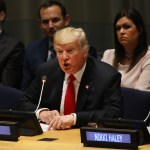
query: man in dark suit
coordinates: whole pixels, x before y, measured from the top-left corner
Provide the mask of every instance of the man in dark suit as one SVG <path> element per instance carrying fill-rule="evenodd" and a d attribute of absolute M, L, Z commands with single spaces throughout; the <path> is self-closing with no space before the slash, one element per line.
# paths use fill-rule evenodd
<path fill-rule="evenodd" d="M 29 86 L 35 77 L 39 66 L 42 63 L 52 59 L 55 58 L 55 54 L 56 56 L 53 46 L 53 36 L 55 32 L 59 29 L 60 29 L 69 25 L 70 21 L 70 16 L 67 14 L 66 9 L 60 2 L 56 1 L 47 1 L 46 3 L 42 4 L 40 8 L 39 9 L 39 15 L 38 13 L 40 27 L 43 32 L 45 36 L 43 39 L 36 41 L 32 42 L 28 47 L 26 51 L 24 67 L 24 75 L 22 85 L 22 90 L 25 91 Z M 94 57 L 97 57 L 97 52 L 95 48 L 91 46 L 90 47 L 89 53 Z"/>
<path fill-rule="evenodd" d="M 26 92 L 21 102 L 18 107 L 20 109 L 18 110 L 35 111 L 38 118 L 42 121 L 49 125 L 50 128 L 57 129 L 64 129 L 69 128 L 72 126 L 80 127 L 81 126 L 86 125 L 90 122 L 95 122 L 100 119 L 104 117 L 109 118 L 116 118 L 120 117 L 121 113 L 121 90 L 120 86 L 121 76 L 114 68 L 109 65 L 91 57 L 88 57 L 88 51 L 89 49 L 87 40 L 84 31 L 80 28 L 67 27 L 56 32 L 54 38 L 54 46 L 57 54 L 57 58 L 41 65 L 38 73 L 36 78 L 29 89 Z M 73 83 L 75 90 L 75 110 L 65 115 L 66 110 L 72 106 L 68 104 L 65 108 L 66 102 L 66 91 L 69 84 L 68 76 L 73 75 L 75 79 Z M 47 76 L 47 81 L 45 84 L 43 91 L 43 95 L 39 103 L 41 107 L 38 107 L 38 100 L 40 96 L 41 86 L 42 85 L 41 81 L 43 76 Z M 71 97 L 69 100 L 71 101 Z"/>
<path fill-rule="evenodd" d="M 11 36 L 4 31 L 4 27 L 3 27 L 6 15 L 6 6 L 4 1 L 0 0 L 0 85 L 5 86 L 7 86 L 17 88 L 19 89 L 21 85 L 22 78 L 24 54 L 24 44 Z"/>

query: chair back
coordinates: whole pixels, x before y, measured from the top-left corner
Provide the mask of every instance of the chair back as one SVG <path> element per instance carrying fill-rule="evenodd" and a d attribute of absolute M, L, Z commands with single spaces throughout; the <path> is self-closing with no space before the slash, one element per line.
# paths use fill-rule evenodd
<path fill-rule="evenodd" d="M 150 110 L 150 92 L 142 91 L 134 89 L 128 88 L 122 88 L 123 100 L 123 112 L 124 110 L 123 115 L 124 117 L 122 118 L 126 119 L 141 120 L 145 120 L 145 119 L 147 116 Z"/>
<path fill-rule="evenodd" d="M 23 92 L 20 90 L 10 87 L 8 87 L 0 86 L 0 109 L 15 109 L 20 100 L 23 95 Z"/>

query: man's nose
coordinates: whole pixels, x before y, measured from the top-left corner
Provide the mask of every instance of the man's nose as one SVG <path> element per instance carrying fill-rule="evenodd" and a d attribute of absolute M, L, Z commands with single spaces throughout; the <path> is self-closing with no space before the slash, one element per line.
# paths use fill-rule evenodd
<path fill-rule="evenodd" d="M 64 60 L 65 60 L 69 58 L 67 52 L 63 52 L 62 56 Z"/>
<path fill-rule="evenodd" d="M 49 19 L 48 25 L 49 27 L 53 27 L 54 25 L 54 23 L 50 20 Z"/>

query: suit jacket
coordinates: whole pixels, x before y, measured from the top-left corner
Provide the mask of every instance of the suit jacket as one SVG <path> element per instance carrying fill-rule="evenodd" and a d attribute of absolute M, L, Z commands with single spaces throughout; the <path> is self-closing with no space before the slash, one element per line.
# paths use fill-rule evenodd
<path fill-rule="evenodd" d="M 48 42 L 48 38 L 43 38 L 43 39 L 35 41 L 30 44 L 29 45 L 26 50 L 24 66 L 23 72 L 23 76 L 22 89 L 24 91 L 30 86 L 31 82 L 35 79 L 38 68 L 40 65 L 41 64 L 47 61 L 47 57 L 49 46 Z M 89 46 L 89 54 L 94 57 L 97 58 L 97 53 L 96 49 L 92 46 Z"/>
<path fill-rule="evenodd" d="M 29 86 L 34 79 L 36 75 L 38 68 L 43 62 L 46 62 L 48 51 L 48 40 L 47 38 L 43 38 L 43 39 L 35 41 L 30 44 L 29 45 L 26 50 L 25 55 L 25 57 L 23 69 L 23 79 L 21 87 L 21 88 L 24 92 Z"/>
<path fill-rule="evenodd" d="M 89 57 L 87 61 L 87 64 L 81 80 L 77 97 L 76 109 L 77 119 L 76 125 L 79 126 L 85 125 L 90 122 L 94 122 L 101 118 L 106 117 L 111 118 L 120 117 L 122 111 L 121 106 L 121 91 L 120 87 L 121 75 L 114 68 L 107 64 L 96 59 Z M 27 91 L 22 99 L 22 101 L 18 107 L 19 110 L 32 111 L 36 110 L 36 109 L 40 95 L 41 87 L 42 83 L 41 82 L 42 76 L 47 76 L 47 81 L 45 84 L 42 97 L 40 108 L 48 108 L 51 110 L 56 110 L 60 111 L 60 107 L 62 92 L 64 77 L 64 73 L 59 66 L 57 59 L 54 59 L 49 62 L 45 63 L 40 66 L 38 75 Z"/>
<path fill-rule="evenodd" d="M 24 56 L 24 44 L 16 39 L 15 39 L 9 35 L 5 32 L 3 31 L 0 35 L 0 85 L 13 87 L 16 88 L 20 88 L 22 79 L 23 64 Z"/>

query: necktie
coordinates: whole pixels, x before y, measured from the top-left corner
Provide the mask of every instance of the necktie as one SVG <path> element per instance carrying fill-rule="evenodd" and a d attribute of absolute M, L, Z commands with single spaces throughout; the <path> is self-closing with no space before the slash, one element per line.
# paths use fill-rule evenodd
<path fill-rule="evenodd" d="M 73 82 L 75 79 L 75 77 L 71 74 L 68 78 L 69 81 L 68 84 L 66 91 L 66 93 L 64 103 L 64 115 L 70 114 L 74 112 L 75 112 L 75 91 Z"/>
<path fill-rule="evenodd" d="M 51 46 L 48 51 L 47 61 L 48 61 L 55 58 L 56 56 L 55 52 L 53 48 L 53 46 Z"/>

